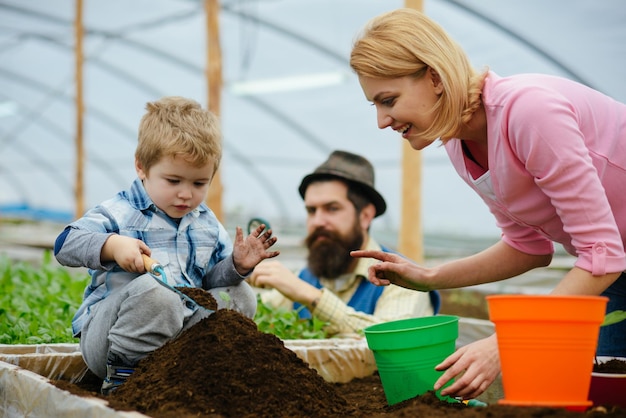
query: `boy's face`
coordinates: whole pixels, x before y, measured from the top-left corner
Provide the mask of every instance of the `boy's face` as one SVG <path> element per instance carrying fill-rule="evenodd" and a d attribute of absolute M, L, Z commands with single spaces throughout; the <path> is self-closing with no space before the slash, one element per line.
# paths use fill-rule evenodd
<path fill-rule="evenodd" d="M 135 162 L 137 174 L 142 181 L 146 191 L 156 206 L 172 218 L 180 218 L 189 213 L 203 202 L 206 198 L 214 171 L 214 160 L 198 168 L 180 155 L 175 157 L 165 157 L 151 167 L 148 173 L 144 171 L 139 162 Z"/>

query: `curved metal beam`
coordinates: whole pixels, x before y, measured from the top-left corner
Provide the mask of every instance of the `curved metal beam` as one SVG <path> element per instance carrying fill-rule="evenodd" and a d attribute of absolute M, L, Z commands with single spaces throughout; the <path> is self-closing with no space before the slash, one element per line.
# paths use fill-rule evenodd
<path fill-rule="evenodd" d="M 561 61 L 555 58 L 548 52 L 520 34 L 508 28 L 478 11 L 456 0 L 441 0 L 465 12 L 508 36 L 527 48 L 559 69 L 572 79 L 583 84 L 598 90 L 592 83 L 577 73 L 572 68 Z"/>
<path fill-rule="evenodd" d="M 23 192 L 27 189 L 25 184 L 21 182 L 20 177 L 15 175 L 9 170 L 5 170 L 0 164 L 0 176 L 5 176 L 10 180 L 6 182 L 8 187 L 16 191 L 18 195 L 22 198 L 22 201 L 27 201 L 26 196 L 28 195 Z"/>
<path fill-rule="evenodd" d="M 55 90 L 51 87 L 40 82 L 32 78 L 4 69 L 0 67 L 0 76 L 19 83 L 37 91 L 43 91 L 50 95 L 56 95 L 55 97 L 72 105 L 73 105 L 73 98 L 63 92 Z M 118 131 L 125 136 L 127 135 L 134 136 L 135 134 L 134 130 L 128 128 L 120 122 L 110 115 L 94 106 L 90 108 L 90 114 L 94 116 L 95 119 L 101 120 L 104 124 L 109 126 Z M 0 149 L 9 143 L 11 138 L 6 136 L 4 137 L 0 137 Z M 33 122 L 31 119 L 29 122 Z"/>
<path fill-rule="evenodd" d="M 64 131 L 62 127 L 46 118 L 43 117 L 41 113 L 31 109 L 22 101 L 11 98 L 11 100 L 19 104 L 20 109 L 29 109 L 24 118 L 32 122 L 31 116 L 37 121 L 37 124 L 42 126 L 49 133 L 61 140 L 62 143 L 65 138 L 72 137 L 69 132 Z M 110 165 L 108 160 L 88 154 L 88 161 L 95 163 L 94 167 L 100 169 L 106 174 L 107 180 L 113 180 L 113 184 L 118 185 L 115 182 L 121 183 L 127 180 L 117 174 L 114 166 Z M 47 159 L 45 157 L 31 158 L 34 163 L 45 166 Z M 70 188 L 73 186 L 67 181 L 61 186 Z M 28 151 L 32 154 L 37 154 L 37 151 Z M 54 174 L 58 172 L 56 169 L 49 174 Z M 21 147 L 22 145 L 18 143 L 16 146 Z M 66 101 L 71 101 L 67 97 Z M 1 96 L 6 98 L 8 96 Z"/>
<path fill-rule="evenodd" d="M 310 38 L 303 36 L 298 33 L 275 24 L 259 18 L 258 17 L 242 11 L 235 10 L 228 5 L 222 4 L 221 9 L 225 12 L 230 13 L 244 20 L 248 20 L 277 33 L 304 45 L 310 49 L 315 50 L 328 57 L 333 59 L 343 65 L 349 66 L 349 59 L 348 57 L 329 48 L 320 43 L 314 41 Z"/>
<path fill-rule="evenodd" d="M 253 96 L 246 96 L 246 100 L 252 103 L 260 110 L 276 119 L 278 119 L 289 128 L 293 131 L 297 133 L 305 139 L 305 141 L 312 145 L 324 154 L 330 153 L 333 148 L 328 147 L 324 142 L 312 134 L 301 125 L 291 118 L 285 118 L 285 114 L 276 110 L 276 109 L 263 100 Z"/>

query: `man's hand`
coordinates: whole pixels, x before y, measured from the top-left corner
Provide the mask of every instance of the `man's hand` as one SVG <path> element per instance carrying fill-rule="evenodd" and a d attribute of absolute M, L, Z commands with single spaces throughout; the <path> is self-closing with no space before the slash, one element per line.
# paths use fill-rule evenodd
<path fill-rule="evenodd" d="M 275 257 L 279 255 L 279 251 L 266 251 L 277 242 L 277 238 L 272 236 L 272 229 L 265 230 L 266 226 L 261 224 L 244 239 L 241 226 L 236 228 L 236 234 L 233 249 L 233 261 L 236 269 L 239 274 L 244 275 L 248 274 L 259 263 L 265 259 Z"/>
<path fill-rule="evenodd" d="M 255 267 L 254 271 L 247 280 L 253 286 L 264 288 L 275 288 L 287 298 L 293 301 L 308 305 L 313 301 L 321 296 L 321 291 L 298 277 L 294 273 L 281 263 L 273 260 L 269 260 L 261 263 Z"/>

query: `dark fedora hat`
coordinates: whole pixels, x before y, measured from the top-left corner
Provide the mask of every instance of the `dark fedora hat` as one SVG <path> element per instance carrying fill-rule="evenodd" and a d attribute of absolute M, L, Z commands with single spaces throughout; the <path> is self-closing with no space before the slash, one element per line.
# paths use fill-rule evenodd
<path fill-rule="evenodd" d="M 303 179 L 298 189 L 302 198 L 304 198 L 305 192 L 310 183 L 319 180 L 336 179 L 343 180 L 351 186 L 358 189 L 367 196 L 376 209 L 376 216 L 382 215 L 386 210 L 386 202 L 380 193 L 374 188 L 375 180 L 375 176 L 373 166 L 368 160 L 361 156 L 346 151 L 336 150 L 331 153 L 328 159 L 314 170 L 313 173 L 306 175 Z"/>

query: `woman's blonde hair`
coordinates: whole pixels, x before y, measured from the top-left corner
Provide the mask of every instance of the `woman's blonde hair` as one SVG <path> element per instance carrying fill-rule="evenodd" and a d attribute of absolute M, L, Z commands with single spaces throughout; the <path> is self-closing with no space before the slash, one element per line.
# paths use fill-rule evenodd
<path fill-rule="evenodd" d="M 146 113 L 140 121 L 138 136 L 138 144 L 135 154 L 136 160 L 141 164 L 144 171 L 148 172 L 150 168 L 164 157 L 171 157 L 182 156 L 196 167 L 200 167 L 213 160 L 215 165 L 214 175 L 217 170 L 222 157 L 222 135 L 219 120 L 213 113 L 202 108 L 198 102 L 183 97 L 169 96 L 146 104 Z"/>
<path fill-rule="evenodd" d="M 481 90 L 487 70 L 479 74 L 472 67 L 466 54 L 456 42 L 449 37 L 442 27 L 417 10 L 406 8 L 385 13 L 371 20 L 356 39 L 351 52 L 350 65 L 359 77 L 384 78 L 395 78 L 409 76 L 418 78 L 424 76 L 429 67 L 438 74 L 443 84 L 443 91 L 433 110 L 435 116 L 434 122 L 423 134 L 424 138 L 440 139 L 444 142 L 458 134 L 463 124 L 467 123 L 480 104 Z"/>

